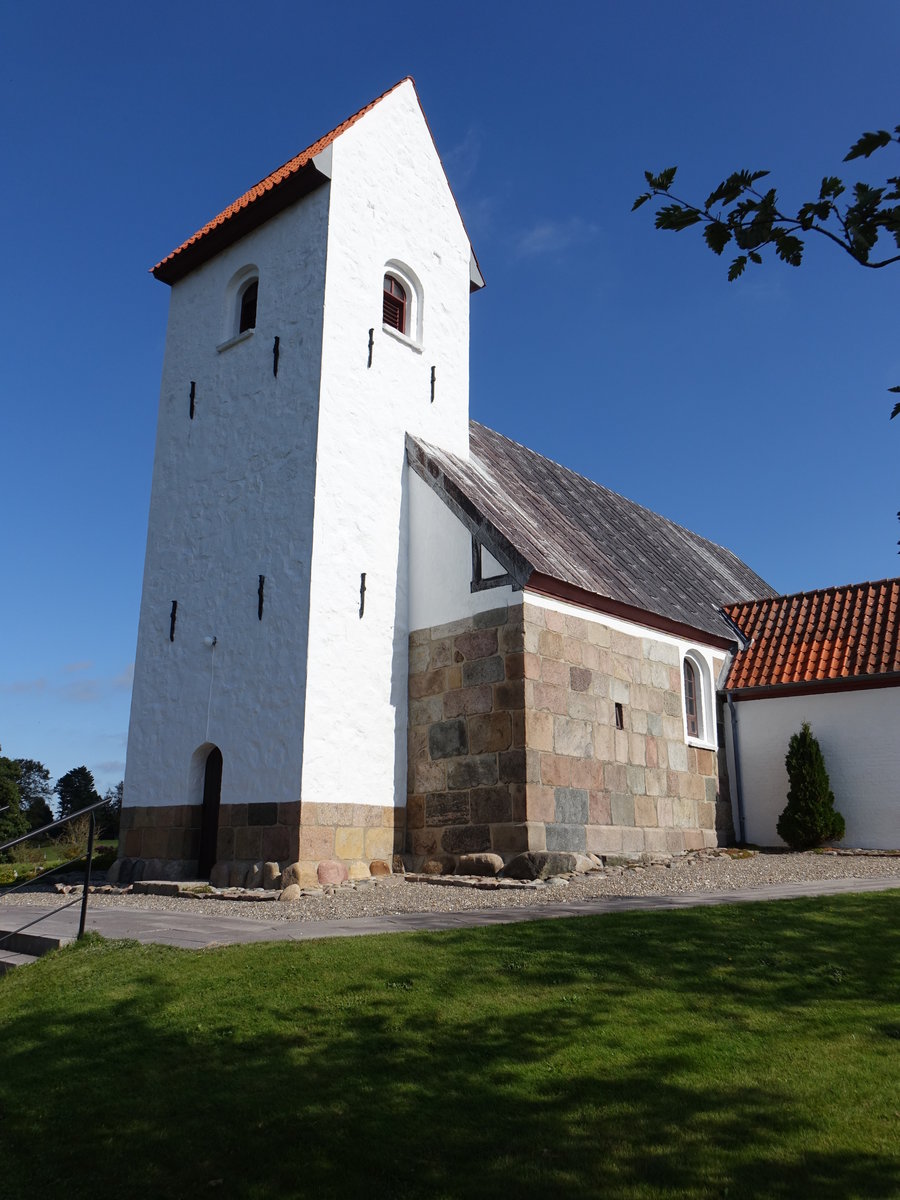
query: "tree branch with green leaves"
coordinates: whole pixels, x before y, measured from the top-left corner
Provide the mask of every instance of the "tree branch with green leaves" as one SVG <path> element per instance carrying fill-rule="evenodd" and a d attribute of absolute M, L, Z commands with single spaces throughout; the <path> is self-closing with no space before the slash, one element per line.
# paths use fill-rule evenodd
<path fill-rule="evenodd" d="M 636 198 L 632 211 L 652 200 L 663 201 L 656 210 L 655 228 L 678 232 L 700 224 L 707 247 L 718 256 L 731 244 L 740 252 L 729 263 L 728 279 L 733 282 L 743 274 L 748 264 L 760 265 L 767 248 L 789 266 L 801 266 L 807 234 L 818 234 L 838 246 L 861 266 L 875 270 L 900 262 L 900 176 L 888 177 L 883 186 L 874 187 L 858 181 L 848 195 L 844 182 L 834 175 L 823 178 L 816 199 L 801 204 L 794 215 L 783 210 L 775 188 L 763 189 L 757 185 L 770 174 L 765 170 L 733 172 L 711 192 L 702 205 L 672 194 L 677 167 L 670 167 L 656 174 L 645 171 L 648 189 Z M 890 144 L 900 144 L 900 124 L 891 132 L 884 130 L 864 133 L 844 157 L 845 162 L 869 157 Z M 899 252 L 875 259 L 874 251 L 881 236 L 892 240 Z M 892 409 L 891 418 L 900 414 L 900 401 Z M 900 386 L 888 390 L 900 394 Z"/>

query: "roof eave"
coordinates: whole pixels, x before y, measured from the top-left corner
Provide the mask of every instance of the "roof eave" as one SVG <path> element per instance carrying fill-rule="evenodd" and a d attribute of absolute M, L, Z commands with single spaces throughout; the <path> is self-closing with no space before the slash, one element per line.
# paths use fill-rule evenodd
<path fill-rule="evenodd" d="M 162 282 L 172 285 L 259 226 L 328 182 L 327 158 L 320 163 L 313 159 L 299 167 L 290 177 L 268 190 L 192 243 L 175 252 L 151 269 L 151 273 Z"/>
<path fill-rule="evenodd" d="M 724 634 L 718 635 L 706 630 L 680 622 L 648 610 L 589 591 L 578 586 L 539 572 L 534 572 L 527 582 L 526 589 L 551 598 L 568 602 L 572 604 L 654 629 L 691 642 L 696 642 L 726 650 L 735 650 L 737 640 Z"/>
<path fill-rule="evenodd" d="M 742 687 L 726 686 L 725 690 L 730 692 L 736 702 L 768 698 L 783 698 L 798 695 L 822 694 L 845 691 L 869 690 L 900 686 L 900 671 L 878 675 L 856 676 L 780 683 Z"/>
<path fill-rule="evenodd" d="M 464 526 L 506 570 L 515 589 L 522 589 L 533 574 L 534 567 L 513 545 L 504 534 L 497 529 L 471 501 L 457 484 L 447 476 L 440 465 L 411 434 L 406 434 L 406 453 L 408 464 L 414 472 L 443 502 Z"/>

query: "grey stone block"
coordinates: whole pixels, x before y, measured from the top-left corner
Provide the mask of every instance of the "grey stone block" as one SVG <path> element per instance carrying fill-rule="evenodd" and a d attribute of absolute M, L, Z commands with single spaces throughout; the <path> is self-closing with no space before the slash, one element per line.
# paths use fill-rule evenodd
<path fill-rule="evenodd" d="M 645 767 L 636 765 L 627 765 L 626 770 L 627 786 L 632 795 L 642 795 L 646 794 L 646 790 Z"/>
<path fill-rule="evenodd" d="M 454 719 L 433 724 L 429 730 L 429 753 L 433 760 L 464 755 L 468 753 L 468 738 L 465 719 Z"/>
<path fill-rule="evenodd" d="M 471 811 L 471 819 L 474 824 L 489 824 L 509 822 L 512 817 L 512 808 L 508 785 L 503 784 L 491 787 L 475 788 L 470 793 Z"/>
<path fill-rule="evenodd" d="M 459 827 L 445 829 L 442 834 L 441 845 L 443 850 L 449 854 L 462 854 L 483 852 L 491 850 L 490 828 L 486 825 L 468 825 Z"/>
<path fill-rule="evenodd" d="M 634 826 L 634 798 L 630 795 L 620 795 L 614 794 L 610 796 L 611 820 L 613 825 Z"/>
<path fill-rule="evenodd" d="M 496 784 L 499 778 L 497 756 L 493 754 L 461 759 L 448 765 L 447 782 L 449 790 L 459 790 Z"/>
<path fill-rule="evenodd" d="M 563 851 L 584 853 L 586 849 L 586 833 L 584 825 L 548 823 L 546 827 L 546 842 L 548 851 Z M 567 869 L 575 870 L 575 863 L 572 867 Z"/>
<path fill-rule="evenodd" d="M 463 663 L 462 671 L 462 681 L 464 686 L 471 686 L 502 681 L 504 677 L 504 665 L 503 660 L 499 655 Z"/>
<path fill-rule="evenodd" d="M 470 817 L 469 795 L 467 791 L 427 794 L 425 800 L 425 828 L 431 828 L 452 825 L 463 825 L 468 824 Z"/>
<path fill-rule="evenodd" d="M 569 787 L 557 787 L 554 792 L 556 822 L 562 824 L 582 824 L 587 823 L 589 816 L 589 796 L 587 790 Z"/>

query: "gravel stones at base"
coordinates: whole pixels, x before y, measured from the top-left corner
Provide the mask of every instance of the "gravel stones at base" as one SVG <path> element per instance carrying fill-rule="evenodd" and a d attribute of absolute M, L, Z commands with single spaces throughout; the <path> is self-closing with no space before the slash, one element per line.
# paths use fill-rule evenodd
<path fill-rule="evenodd" d="M 299 899 L 270 903 L 222 898 L 95 893 L 90 902 L 92 907 L 135 907 L 161 912 L 238 916 L 266 921 L 289 920 L 339 920 L 400 913 L 457 912 L 500 907 L 531 907 L 564 899 L 568 903 L 612 897 L 639 897 L 714 892 L 827 879 L 900 880 L 900 857 L 826 852 L 756 852 L 712 850 L 672 859 L 669 864 L 608 866 L 603 871 L 518 883 L 480 878 L 469 887 L 461 877 L 437 877 L 425 883 L 400 875 L 383 876 L 324 888 L 302 887 Z M 18 904 L 57 906 L 68 898 L 36 887 L 4 898 L 0 892 L 0 909 Z M 268 892 L 268 898 L 274 901 L 279 893 Z M 457 880 L 456 885 L 445 886 L 451 878 Z"/>

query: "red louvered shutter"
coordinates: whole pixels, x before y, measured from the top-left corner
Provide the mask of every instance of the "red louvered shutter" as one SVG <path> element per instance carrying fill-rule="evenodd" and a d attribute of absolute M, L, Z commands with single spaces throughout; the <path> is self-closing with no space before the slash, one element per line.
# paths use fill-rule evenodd
<path fill-rule="evenodd" d="M 384 280 L 383 309 L 383 320 L 384 324 L 401 332 L 406 333 L 406 309 L 407 299 L 405 290 L 395 278 L 389 275 L 385 275 Z"/>

